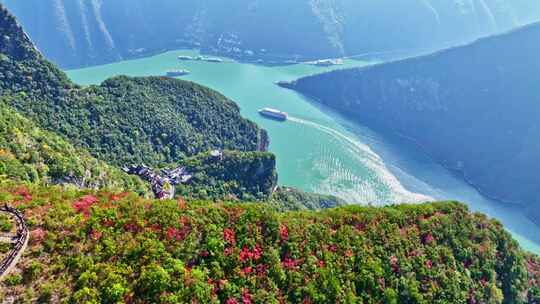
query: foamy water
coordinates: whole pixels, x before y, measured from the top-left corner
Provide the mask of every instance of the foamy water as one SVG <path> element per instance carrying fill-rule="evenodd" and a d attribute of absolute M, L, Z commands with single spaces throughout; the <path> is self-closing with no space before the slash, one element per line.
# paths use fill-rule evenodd
<path fill-rule="evenodd" d="M 343 148 L 347 151 L 348 157 L 354 158 L 357 162 L 361 163 L 370 171 L 371 179 L 366 179 L 365 176 L 359 176 L 353 173 L 349 168 L 344 166 L 340 159 L 333 155 L 322 153 L 323 157 L 318 160 L 314 169 L 319 170 L 322 175 L 326 176 L 323 182 L 316 186 L 318 192 L 325 193 L 329 193 L 340 197 L 352 203 L 357 202 L 379 205 L 397 203 L 413 203 L 431 201 L 435 200 L 431 197 L 406 190 L 396 177 L 389 171 L 381 157 L 372 151 L 369 146 L 364 144 L 352 134 L 348 135 L 336 130 L 314 122 L 294 117 L 289 117 L 289 121 L 295 123 L 304 125 L 315 129 L 336 139 Z"/>

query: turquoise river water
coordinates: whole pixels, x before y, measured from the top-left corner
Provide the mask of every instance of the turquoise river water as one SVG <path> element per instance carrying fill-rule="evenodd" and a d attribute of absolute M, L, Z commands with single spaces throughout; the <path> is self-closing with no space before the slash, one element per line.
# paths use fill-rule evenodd
<path fill-rule="evenodd" d="M 503 204 L 487 199 L 458 177 L 436 163 L 409 142 L 386 134 L 379 134 L 361 125 L 351 123 L 330 110 L 314 104 L 292 91 L 278 87 L 274 82 L 293 80 L 300 77 L 333 69 L 367 65 L 373 62 L 347 60 L 343 66 L 319 67 L 303 64 L 273 67 L 227 61 L 222 63 L 199 61 L 179 61 L 176 56 L 183 55 L 198 56 L 196 51 L 183 50 L 164 53 L 156 56 L 76 70 L 66 71 L 70 78 L 81 85 L 98 84 L 107 78 L 117 75 L 139 76 L 160 75 L 171 69 L 187 69 L 192 73 L 181 78 L 199 83 L 217 90 L 236 102 L 241 107 L 242 115 L 254 121 L 269 132 L 271 142 L 270 151 L 276 154 L 280 184 L 299 188 L 308 191 L 336 195 L 352 203 L 380 205 L 385 204 L 449 199 L 466 202 L 472 210 L 485 213 L 500 220 L 521 244 L 524 248 L 540 254 L 540 227 L 533 224 L 519 207 Z M 289 113 L 290 119 L 285 123 L 262 118 L 257 111 L 264 107 L 272 107 Z"/>

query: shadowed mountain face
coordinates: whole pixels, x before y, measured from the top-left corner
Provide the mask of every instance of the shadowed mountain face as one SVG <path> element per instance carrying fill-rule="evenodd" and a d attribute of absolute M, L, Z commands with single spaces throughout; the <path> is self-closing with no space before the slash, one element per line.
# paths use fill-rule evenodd
<path fill-rule="evenodd" d="M 452 49 L 427 56 L 359 69 L 345 70 L 304 78 L 286 86 L 291 87 L 324 104 L 339 110 L 355 120 L 382 130 L 389 130 L 412 139 L 423 147 L 432 155 L 447 166 L 463 173 L 466 179 L 488 195 L 505 201 L 521 203 L 530 207 L 533 218 L 540 223 L 540 200 L 537 193 L 540 167 L 540 127 L 537 120 L 540 115 L 540 59 L 540 24 L 537 23 L 503 35 L 480 40 L 470 45 Z"/>
<path fill-rule="evenodd" d="M 534 0 L 360 0 L 276 0 L 272 1 L 250 0 L 236 0 L 224 2 L 219 0 L 87 0 L 0 0 L 17 16 L 34 41 L 47 57 L 64 67 L 73 67 L 97 64 L 143 55 L 173 48 L 188 47 L 200 47 L 207 52 L 249 59 L 283 60 L 295 58 L 304 59 L 353 55 L 361 53 L 406 50 L 413 53 L 465 42 L 483 36 L 507 30 L 516 26 L 540 19 L 540 3 Z"/>

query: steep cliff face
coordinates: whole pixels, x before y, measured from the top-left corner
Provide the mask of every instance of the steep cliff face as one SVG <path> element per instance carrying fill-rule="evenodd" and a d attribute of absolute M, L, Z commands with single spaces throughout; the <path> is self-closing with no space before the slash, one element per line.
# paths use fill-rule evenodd
<path fill-rule="evenodd" d="M 345 70 L 304 78 L 288 85 L 324 104 L 339 110 L 354 119 L 376 128 L 392 131 L 412 139 L 422 146 L 432 155 L 447 166 L 462 172 L 469 181 L 490 196 L 506 201 L 522 203 L 536 210 L 540 205 L 537 190 L 540 180 L 538 173 L 540 169 L 540 126 L 537 121 L 540 116 L 540 96 L 538 86 L 540 82 L 540 24 L 534 24 L 509 33 L 481 40 L 469 45 L 440 52 L 432 55 L 359 69 Z M 540 220 L 540 214 L 533 212 L 536 220 Z"/>
<path fill-rule="evenodd" d="M 101 13 L 100 1 L 84 1 L 80 0 L 70 1 L 57 0 L 45 1 L 29 1 L 5 1 L 15 15 L 19 16 L 22 23 L 29 32 L 33 40 L 48 58 L 65 66 L 86 65 L 101 61 L 112 61 L 121 59 L 120 54 L 102 18 Z"/>
<path fill-rule="evenodd" d="M 193 177 L 190 181 L 177 187 L 177 193 L 182 196 L 203 199 L 229 199 L 249 201 L 253 201 L 269 199 L 277 185 L 276 161 L 274 155 L 266 152 L 248 152 L 224 151 L 222 155 L 218 157 L 213 156 L 209 153 L 202 153 L 190 158 L 182 160 L 181 163 Z"/>
<path fill-rule="evenodd" d="M 425 0 L 305 0 L 297 1 L 279 0 L 271 1 L 249 0 L 237 0 L 225 2 L 218 0 L 189 0 L 185 1 L 165 0 L 150 1 L 140 0 L 24 0 L 0 0 L 6 4 L 19 18 L 33 39 L 46 56 L 64 67 L 84 66 L 127 58 L 178 47 L 200 47 L 207 52 L 248 59 L 263 58 L 270 60 L 331 57 L 370 52 L 405 50 L 433 49 L 462 42 L 515 27 L 540 18 L 540 3 L 534 0 L 447 0 L 443 1 Z"/>

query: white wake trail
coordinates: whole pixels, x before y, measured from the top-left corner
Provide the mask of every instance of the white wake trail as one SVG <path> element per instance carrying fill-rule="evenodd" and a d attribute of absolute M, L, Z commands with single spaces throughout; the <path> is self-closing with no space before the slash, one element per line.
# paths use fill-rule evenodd
<path fill-rule="evenodd" d="M 381 157 L 372 151 L 370 147 L 351 136 L 348 136 L 336 130 L 320 124 L 294 117 L 289 117 L 289 121 L 314 128 L 338 140 L 343 143 L 351 156 L 354 160 L 359 162 L 371 172 L 375 174 L 378 181 L 386 187 L 391 193 L 387 199 L 382 198 L 380 193 L 373 184 L 368 182 L 363 178 L 356 175 L 347 168 L 344 168 L 338 160 L 334 160 L 329 163 L 323 161 L 320 165 L 325 171 L 330 172 L 330 176 L 326 180 L 326 184 L 319 187 L 326 192 L 334 194 L 352 202 L 358 200 L 361 202 L 379 203 L 382 201 L 385 203 L 406 203 L 432 201 L 433 198 L 406 190 L 396 177 L 389 171 Z M 338 193 L 333 187 L 342 183 L 345 179 L 353 185 L 350 189 L 341 189 Z"/>

